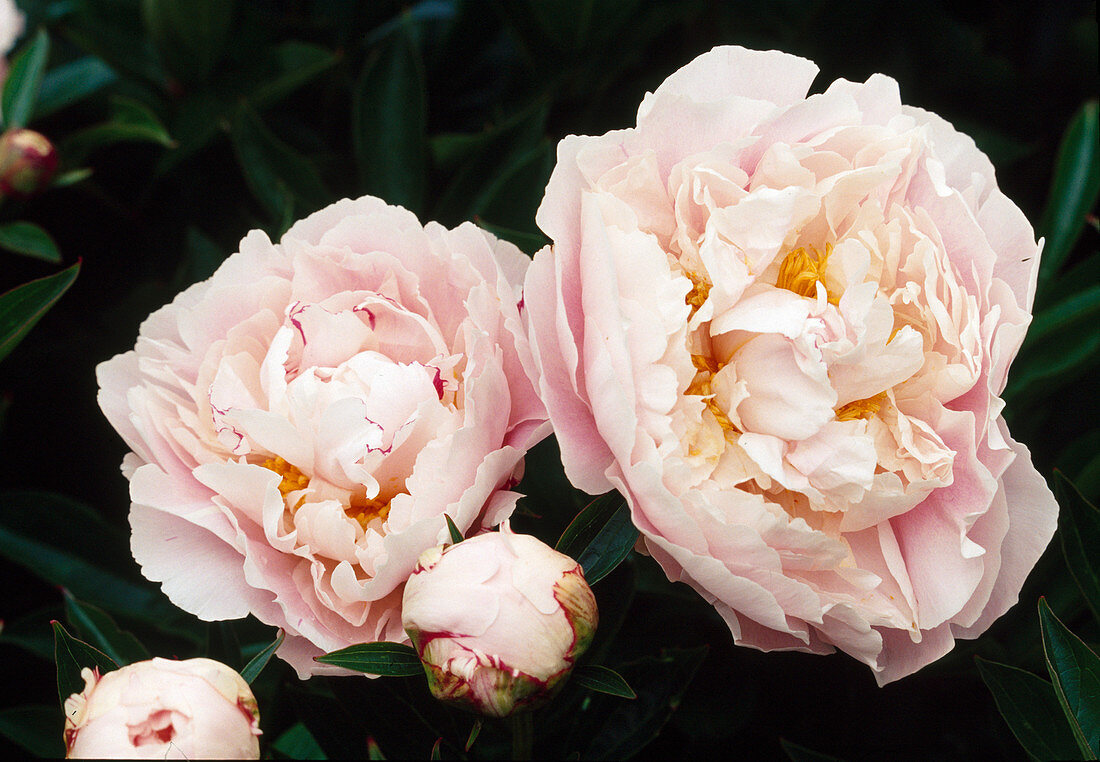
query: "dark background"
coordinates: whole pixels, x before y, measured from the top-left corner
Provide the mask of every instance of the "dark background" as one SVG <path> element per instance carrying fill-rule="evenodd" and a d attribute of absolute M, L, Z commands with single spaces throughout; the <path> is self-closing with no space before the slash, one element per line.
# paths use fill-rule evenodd
<path fill-rule="evenodd" d="M 63 168 L 92 167 L 91 179 L 0 206 L 0 220 L 31 219 L 54 235 L 67 264 L 83 260 L 77 283 L 0 367 L 0 459 L 5 501 L 52 528 L 59 544 L 134 581 L 141 577 L 126 551 L 127 484 L 117 469 L 126 449 L 96 407 L 95 364 L 133 346 L 140 320 L 188 284 L 209 275 L 248 230 L 259 227 L 276 236 L 294 220 L 338 198 L 372 192 L 450 226 L 473 218 L 532 252 L 542 241 L 532 222 L 559 138 L 571 133 L 595 134 L 633 125 L 637 104 L 669 74 L 716 44 L 776 48 L 813 59 L 822 69 L 813 89 L 882 71 L 900 81 L 903 102 L 937 112 L 971 135 L 992 158 L 1002 188 L 1037 225 L 1044 212 L 1060 140 L 1074 113 L 1098 91 L 1095 2 L 747 2 L 564 0 L 549 2 L 237 2 L 196 37 L 142 16 L 141 3 L 124 0 L 23 1 L 31 30 L 44 25 L 51 37 L 50 69 L 92 55 L 104 62 L 116 76 L 89 97 L 30 123 L 59 146 Z M 632 601 L 606 662 L 631 675 L 631 662 L 670 647 L 711 647 L 664 730 L 642 752 L 643 758 L 782 758 L 779 738 L 849 760 L 1024 758 L 971 662 L 975 653 L 1045 675 L 1034 604 L 1040 594 L 1086 642 L 1100 639 L 1068 573 L 1056 537 L 1013 610 L 977 641 L 960 643 L 951 654 L 916 675 L 879 689 L 868 669 L 843 655 L 765 654 L 735 647 L 718 616 L 684 587 L 669 585 L 648 559 L 635 558 L 597 587 L 602 612 Z M 1099 496 L 1096 356 L 1087 356 L 1064 372 L 1021 388 L 1006 412 L 1014 435 L 1031 447 L 1037 467 L 1049 480 L 1059 467 L 1095 502 Z M 3 552 L 0 651 L 0 707 L 56 703 L 48 620 L 65 618 L 60 590 Z M 543 517 L 527 527 L 552 541 L 582 500 L 563 480 L 552 441 L 530 457 L 527 508 Z M 372 684 L 350 698 L 347 686 L 318 685 L 316 703 L 333 699 L 374 734 L 388 756 L 427 755 L 435 738 L 425 731 L 391 739 L 370 702 L 395 702 Z M 174 144 L 126 139 L 83 152 L 75 137 L 91 125 L 116 122 L 118 97 L 141 103 L 160 123 Z M 309 712 L 289 670 L 273 661 L 258 692 L 267 742 Z M 189 656 L 214 650 L 210 627 L 180 624 L 196 638 L 173 637 L 118 609 L 111 613 L 159 655 Z M 1098 283 L 1096 227 L 1088 226 L 1062 271 L 1078 267 L 1068 289 Z M 0 290 L 58 271 L 56 266 L 0 252 Z M 88 536 L 54 499 L 25 491 L 43 491 L 85 504 L 104 519 L 111 532 Z M 243 644 L 271 639 L 268 629 L 246 622 L 233 631 Z M 1096 339 L 1094 323 L 1060 340 L 1065 353 Z M 263 89 L 295 72 L 309 77 L 286 90 Z M 551 740 L 536 736 L 536 752 L 556 753 Z M 485 753 L 498 749 L 487 731 Z"/>

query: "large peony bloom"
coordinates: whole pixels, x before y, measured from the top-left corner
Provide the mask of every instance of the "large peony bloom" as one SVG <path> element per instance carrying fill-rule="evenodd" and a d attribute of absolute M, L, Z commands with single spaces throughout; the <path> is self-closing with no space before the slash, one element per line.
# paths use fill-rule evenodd
<path fill-rule="evenodd" d="M 817 70 L 811 62 L 789 55 L 727 47 L 705 54 L 671 76 L 639 107 L 637 127 L 596 137 L 567 137 L 558 147 L 558 161 L 537 218 L 554 247 L 538 253 L 526 279 L 525 296 L 541 388 L 571 481 L 591 494 L 617 488 L 626 496 L 645 545 L 671 579 L 686 581 L 718 609 L 738 642 L 765 650 L 844 651 L 873 667 L 880 684 L 903 677 L 949 651 L 956 637 L 975 637 L 1015 602 L 1022 582 L 1053 534 L 1057 510 L 1053 496 L 999 416 L 1008 368 L 1029 323 L 1039 251 L 1024 215 L 997 189 L 991 164 L 972 141 L 936 115 L 901 105 L 896 81 L 877 74 L 862 84 L 837 80 L 823 94 L 805 96 Z"/>
<path fill-rule="evenodd" d="M 101 409 L 133 450 L 122 465 L 131 482 L 132 550 L 146 577 L 159 582 L 173 603 L 207 621 L 248 615 L 284 629 L 288 638 L 278 653 L 304 676 L 322 669 L 311 657 L 356 643 L 377 640 L 405 641 L 400 612 L 402 587 L 422 551 L 447 539 L 446 512 L 462 530 L 476 532 L 509 517 L 518 495 L 508 490 L 518 479 L 524 452 L 548 431 L 544 411 L 525 368 L 532 362 L 518 307 L 527 256 L 467 223 L 451 231 L 371 197 L 338 202 L 293 226 L 276 246 L 260 231 L 252 231 L 212 278 L 188 289 L 142 324 L 136 348 L 98 367 Z"/>

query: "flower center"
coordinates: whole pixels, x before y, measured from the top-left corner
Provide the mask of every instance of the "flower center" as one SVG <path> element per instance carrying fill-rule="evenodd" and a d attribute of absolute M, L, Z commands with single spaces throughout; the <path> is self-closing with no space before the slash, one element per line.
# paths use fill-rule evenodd
<path fill-rule="evenodd" d="M 882 392 L 869 398 L 852 401 L 836 409 L 836 418 L 840 421 L 844 421 L 870 418 L 877 413 L 887 398 L 886 392 Z"/>
<path fill-rule="evenodd" d="M 359 500 L 353 499 L 352 505 L 345 510 L 348 516 L 358 522 L 365 531 L 372 520 L 378 519 L 383 521 L 388 517 L 391 507 L 390 501 L 372 500 Z"/>
<path fill-rule="evenodd" d="M 690 319 L 704 303 L 708 297 L 711 286 L 704 278 L 690 271 L 684 271 L 684 275 L 691 281 L 692 287 L 685 297 L 685 303 L 691 306 Z"/>
<path fill-rule="evenodd" d="M 781 262 L 776 287 L 791 291 L 801 296 L 812 298 L 816 296 L 816 284 L 820 282 L 825 285 L 825 269 L 833 248 L 832 243 L 826 243 L 824 255 L 820 254 L 811 245 L 809 254 L 803 246 L 790 251 Z M 836 297 L 826 291 L 830 303 L 836 303 Z"/>
<path fill-rule="evenodd" d="M 299 469 L 281 457 L 266 460 L 260 465 L 274 472 L 283 478 L 277 488 L 285 499 L 289 492 L 303 489 L 309 485 L 309 477 L 305 476 Z M 295 508 L 299 507 L 305 498 L 301 498 Z"/>

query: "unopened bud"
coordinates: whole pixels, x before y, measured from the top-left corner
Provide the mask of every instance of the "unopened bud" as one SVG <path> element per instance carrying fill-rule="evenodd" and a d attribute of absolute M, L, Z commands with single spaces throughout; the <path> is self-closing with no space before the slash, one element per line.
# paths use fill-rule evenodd
<path fill-rule="evenodd" d="M 13 129 L 0 136 L 0 195 L 16 198 L 27 198 L 44 190 L 49 184 L 57 168 L 58 162 L 57 151 L 49 140 L 40 133 L 27 129 Z"/>

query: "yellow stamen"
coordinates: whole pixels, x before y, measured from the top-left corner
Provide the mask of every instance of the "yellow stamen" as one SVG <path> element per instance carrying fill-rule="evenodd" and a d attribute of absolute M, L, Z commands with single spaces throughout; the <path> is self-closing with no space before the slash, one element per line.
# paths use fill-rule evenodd
<path fill-rule="evenodd" d="M 689 317 L 689 320 L 706 300 L 712 285 L 702 277 L 690 271 L 684 271 L 684 275 L 693 283 L 692 288 L 685 297 L 685 302 L 692 307 Z"/>
<path fill-rule="evenodd" d="M 277 488 L 284 497 L 290 492 L 303 489 L 308 486 L 309 480 L 298 468 L 278 456 L 272 459 L 266 460 L 260 465 L 280 475 L 282 479 Z"/>
<path fill-rule="evenodd" d="M 383 503 L 376 500 L 372 500 L 360 505 L 354 505 L 346 509 L 347 515 L 357 521 L 365 531 L 370 523 L 376 518 L 385 521 L 389 514 L 391 507 L 390 502 Z"/>
<path fill-rule="evenodd" d="M 714 400 L 714 394 L 711 384 L 711 374 L 706 371 L 701 371 L 687 388 L 684 394 L 701 396 L 706 407 L 713 415 L 728 437 L 732 434 L 740 434 L 741 430 L 734 425 L 726 413 Z M 693 355 L 693 360 L 699 356 Z"/>
<path fill-rule="evenodd" d="M 825 269 L 833 248 L 832 243 L 826 243 L 824 255 L 819 254 L 815 248 L 810 247 L 810 254 L 802 246 L 789 252 L 782 261 L 776 283 L 776 287 L 789 290 L 801 296 L 812 298 L 816 296 L 816 283 L 825 284 Z M 836 304 L 838 299 L 826 291 L 830 303 Z"/>
<path fill-rule="evenodd" d="M 836 409 L 836 418 L 840 421 L 845 421 L 861 419 L 867 419 L 878 413 L 882 406 L 887 400 L 887 392 L 882 392 L 869 398 L 852 401 Z"/>

